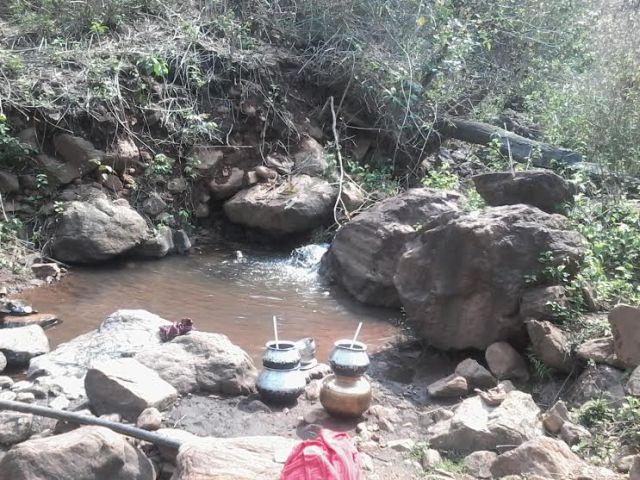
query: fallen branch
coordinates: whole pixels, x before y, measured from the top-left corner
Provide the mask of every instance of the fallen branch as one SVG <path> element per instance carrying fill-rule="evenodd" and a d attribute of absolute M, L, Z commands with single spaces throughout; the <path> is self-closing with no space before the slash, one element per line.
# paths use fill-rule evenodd
<path fill-rule="evenodd" d="M 81 415 L 76 413 L 64 411 L 36 405 L 6 400 L 0 400 L 0 410 L 11 410 L 66 421 L 83 425 L 92 425 L 106 427 L 118 433 L 152 443 L 159 446 L 177 450 L 181 446 L 180 442 L 157 433 L 151 432 L 135 427 L 91 416 Z"/>
<path fill-rule="evenodd" d="M 350 219 L 348 211 L 342 198 L 344 177 L 345 175 L 341 150 L 337 129 L 337 121 L 333 95 L 330 98 L 330 106 L 332 117 L 332 128 L 336 151 L 336 156 L 338 160 L 340 171 L 338 194 L 334 207 L 334 222 L 340 227 L 341 225 L 338 218 L 337 210 L 339 204 L 342 204 L 344 212 L 348 219 Z"/>
<path fill-rule="evenodd" d="M 566 165 L 575 165 L 582 162 L 582 157 L 577 153 L 568 149 L 558 147 L 521 136 L 490 124 L 462 119 L 449 118 L 439 122 L 437 129 L 443 136 L 460 140 L 466 142 L 484 145 L 488 145 L 497 137 L 501 143 L 501 153 L 509 156 L 519 163 L 531 163 L 535 166 L 549 169 L 554 161 Z"/>

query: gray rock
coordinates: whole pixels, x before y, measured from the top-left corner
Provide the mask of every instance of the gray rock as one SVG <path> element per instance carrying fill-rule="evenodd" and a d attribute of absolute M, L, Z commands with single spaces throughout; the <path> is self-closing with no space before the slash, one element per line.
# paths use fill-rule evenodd
<path fill-rule="evenodd" d="M 640 308 L 620 304 L 613 308 L 610 312 L 608 317 L 611 327 L 614 339 L 614 346 L 617 357 L 626 368 L 634 368 L 640 364 L 640 348 L 637 347 L 640 345 Z"/>
<path fill-rule="evenodd" d="M 155 480 L 155 472 L 153 466 L 143 453 L 130 445 L 124 437 L 102 427 L 82 427 L 67 433 L 46 438 L 34 439 L 12 448 L 0 462 L 0 480 L 57 480 L 62 479 L 85 480 Z"/>
<path fill-rule="evenodd" d="M 307 232 L 315 228 L 331 222 L 337 191 L 334 186 L 322 179 L 305 175 L 296 175 L 277 186 L 259 184 L 239 192 L 224 204 L 224 212 L 232 222 L 248 227 L 260 229 L 276 236 Z"/>
<path fill-rule="evenodd" d="M 42 385 L 48 385 L 61 391 L 71 398 L 84 397 L 84 376 L 92 361 L 133 356 L 146 348 L 160 345 L 159 328 L 171 323 L 144 310 L 119 310 L 106 318 L 96 330 L 89 332 L 60 345 L 51 353 L 32 359 L 27 373 L 30 378 L 37 378 Z"/>
<path fill-rule="evenodd" d="M 185 178 L 181 177 L 170 179 L 167 183 L 167 188 L 170 192 L 175 193 L 181 193 L 187 190 L 188 184 Z"/>
<path fill-rule="evenodd" d="M 32 358 L 48 353 L 50 349 L 48 339 L 43 329 L 37 325 L 32 325 L 28 326 L 7 329 L 3 329 L 0 338 L 0 352 L 6 357 L 8 366 L 26 366 Z"/>
<path fill-rule="evenodd" d="M 615 352 L 613 337 L 603 337 L 589 340 L 579 346 L 576 351 L 576 356 L 583 360 L 595 362 L 597 364 L 604 364 L 619 368 L 624 368 L 623 362 L 619 360 Z"/>
<path fill-rule="evenodd" d="M 112 202 L 103 198 L 97 198 L 87 202 L 73 201 L 64 205 L 64 210 L 56 223 L 55 231 L 51 241 L 51 252 L 54 257 L 65 262 L 76 263 L 92 263 L 105 261 L 127 252 L 143 242 L 148 237 L 148 229 L 146 221 L 124 201 Z"/>
<path fill-rule="evenodd" d="M 54 139 L 54 144 L 57 156 L 62 159 L 65 165 L 73 169 L 77 172 L 76 179 L 96 170 L 104 158 L 105 153 L 97 149 L 88 141 L 80 137 L 73 136 L 68 134 L 59 134 Z"/>
<path fill-rule="evenodd" d="M 573 370 L 575 363 L 572 356 L 571 347 L 564 333 L 557 327 L 550 322 L 531 319 L 526 322 L 527 331 L 531 342 L 531 346 L 536 358 L 549 367 L 560 372 L 569 373 Z"/>
<path fill-rule="evenodd" d="M 506 379 L 513 380 L 526 381 L 529 379 L 529 375 L 526 361 L 513 347 L 506 342 L 497 342 L 490 345 L 485 352 L 485 357 L 490 370 L 497 377 L 501 380 Z"/>
<path fill-rule="evenodd" d="M 570 185 L 560 176 L 549 170 L 533 170 L 512 173 L 508 172 L 488 173 L 474 176 L 473 179 L 476 189 L 488 205 L 494 206 L 520 204 L 527 204 L 537 207 L 546 212 L 559 212 L 564 204 L 573 202 L 573 195 Z"/>
<path fill-rule="evenodd" d="M 53 278 L 57 278 L 60 276 L 61 272 L 59 265 L 55 263 L 35 263 L 31 265 L 31 270 L 35 277 L 41 279 Z"/>
<path fill-rule="evenodd" d="M 298 151 L 293 155 L 293 159 L 295 167 L 293 171 L 297 174 L 303 174 L 313 176 L 322 176 L 328 171 L 329 163 L 323 148 L 317 141 L 310 137 L 307 137 L 303 139 L 298 147 Z"/>
<path fill-rule="evenodd" d="M 618 405 L 621 403 L 625 396 L 624 385 L 625 377 L 624 372 L 609 366 L 599 365 L 593 367 L 589 367 L 582 372 L 568 391 L 566 397 L 568 402 L 575 405 L 581 405 L 592 399 L 597 399 L 601 398 L 606 399 Z"/>
<path fill-rule="evenodd" d="M 495 452 L 489 451 L 476 451 L 464 458 L 464 464 L 469 474 L 478 479 L 492 479 L 491 470 L 491 466 L 498 456 Z"/>
<path fill-rule="evenodd" d="M 149 196 L 143 203 L 142 207 L 144 212 L 152 217 L 154 217 L 165 211 L 167 208 L 167 204 L 159 194 L 153 191 Z"/>
<path fill-rule="evenodd" d="M 0 373 L 2 373 L 5 369 L 7 365 L 7 360 L 5 356 L 1 351 L 0 353 Z M 0 385 L 0 389 L 2 388 Z"/>
<path fill-rule="evenodd" d="M 163 418 L 161 413 L 156 407 L 152 407 L 146 409 L 141 412 L 136 421 L 136 427 L 146 430 L 153 431 L 157 430 L 161 428 Z"/>
<path fill-rule="evenodd" d="M 34 158 L 40 170 L 46 173 L 48 181 L 52 186 L 56 186 L 65 185 L 82 176 L 82 171 L 70 164 L 66 164 L 46 154 L 39 154 Z"/>
<path fill-rule="evenodd" d="M 459 216 L 438 227 L 426 230 L 401 257 L 394 281 L 402 303 L 410 319 L 415 322 L 418 332 L 429 344 L 441 349 L 484 349 L 496 341 L 524 337 L 524 318 L 513 313 L 518 312 L 520 299 L 527 287 L 525 277 L 538 271 L 542 267 L 539 260 L 541 253 L 550 252 L 555 263 L 566 263 L 569 271 L 583 255 L 585 242 L 581 235 L 567 229 L 567 219 L 557 215 L 549 215 L 535 208 L 522 205 L 489 208 Z"/>
<path fill-rule="evenodd" d="M 209 182 L 209 189 L 213 197 L 218 200 L 225 200 L 233 196 L 243 188 L 244 184 L 244 178 L 245 174 L 244 170 L 233 167 L 227 176 L 219 176 Z"/>
<path fill-rule="evenodd" d="M 98 415 L 110 413 L 117 413 L 128 421 L 135 422 L 144 409 L 152 407 L 162 410 L 169 408 L 176 401 L 178 393 L 173 386 L 160 378 L 154 371 L 132 358 L 123 358 L 98 361 L 94 362 L 87 372 L 85 379 L 85 390 L 93 411 Z"/>
<path fill-rule="evenodd" d="M 166 381 L 172 385 L 182 394 L 200 391 L 209 393 L 240 394 L 248 393 L 253 390 L 257 372 L 251 359 L 247 353 L 229 341 L 228 337 L 218 334 L 195 331 L 187 335 L 179 336 L 168 342 L 144 349 L 135 356 L 136 360 L 155 371 Z"/>
<path fill-rule="evenodd" d="M 543 425 L 548 432 L 554 434 L 558 434 L 561 430 L 564 423 L 570 421 L 568 409 L 563 401 L 558 401 L 543 415 L 542 419 Z"/>
<path fill-rule="evenodd" d="M 151 237 L 146 239 L 139 245 L 131 250 L 130 254 L 134 256 L 139 256 L 145 258 L 162 258 L 174 250 L 173 236 L 173 232 L 171 228 L 162 225 Z"/>
<path fill-rule="evenodd" d="M 421 461 L 422 467 L 425 469 L 430 469 L 435 467 L 442 462 L 442 458 L 439 452 L 436 450 L 428 448 L 422 452 Z"/>
<path fill-rule="evenodd" d="M 519 315 L 524 318 L 531 318 L 541 320 L 557 319 L 557 308 L 564 309 L 569 307 L 569 302 L 566 293 L 565 288 L 561 286 L 554 286 L 544 287 L 537 287 L 526 290 L 521 297 Z"/>
<path fill-rule="evenodd" d="M 640 366 L 634 369 L 626 385 L 627 392 L 631 395 L 640 397 Z"/>
<path fill-rule="evenodd" d="M 9 411 L 0 411 L 0 445 L 10 446 L 25 441 L 31 436 L 32 432 L 33 417 L 31 414 Z M 1 480 L 3 470 L 0 465 L 0 478 Z"/>
<path fill-rule="evenodd" d="M 570 446 L 576 445 L 579 443 L 592 437 L 591 433 L 584 427 L 573 423 L 568 421 L 565 421 L 562 426 L 560 433 L 561 439 Z"/>
<path fill-rule="evenodd" d="M 629 473 L 629 480 L 640 480 L 640 455 L 636 455 L 630 470 Z"/>
<path fill-rule="evenodd" d="M 407 439 L 398 439 L 387 442 L 387 447 L 399 452 L 408 452 L 412 450 L 415 445 L 415 441 L 411 439 L 405 438 Z"/>
<path fill-rule="evenodd" d="M 182 255 L 187 253 L 192 247 L 191 241 L 185 231 L 181 229 L 173 231 L 173 246 L 174 244 L 173 252 Z"/>
<path fill-rule="evenodd" d="M 0 392 L 0 400 L 13 401 L 16 399 L 17 395 L 15 392 L 11 391 L 4 391 Z"/>
<path fill-rule="evenodd" d="M 459 375 L 465 378 L 471 389 L 476 388 L 483 389 L 494 388 L 497 384 L 497 380 L 490 372 L 475 360 L 468 358 L 458 364 L 455 370 L 455 374 Z"/>
<path fill-rule="evenodd" d="M 564 442 L 547 437 L 539 437 L 526 442 L 515 449 L 498 456 L 492 465 L 491 472 L 494 477 L 501 478 L 511 475 L 530 477 L 549 478 L 571 480 L 588 477 L 595 478 L 602 480 L 614 479 L 618 477 L 608 470 L 589 466 L 576 455 L 571 450 Z"/>
<path fill-rule="evenodd" d="M 17 193 L 20 191 L 20 186 L 18 177 L 14 174 L 10 172 L 4 170 L 0 170 L 0 193 L 4 194 L 8 194 Z"/>
<path fill-rule="evenodd" d="M 34 403 L 36 399 L 34 394 L 29 392 L 21 392 L 16 395 L 16 401 L 26 403 Z"/>
<path fill-rule="evenodd" d="M 409 244 L 418 234 L 417 227 L 433 222 L 433 226 L 437 226 L 437 219 L 446 214 L 453 214 L 460 211 L 459 204 L 463 197 L 456 193 L 421 188 L 411 190 L 392 198 L 386 199 L 358 215 L 338 231 L 329 249 L 323 258 L 321 270 L 323 274 L 333 279 L 361 302 L 381 306 L 400 306 L 400 300 L 393 279 L 397 269 L 399 260 Z"/>
<path fill-rule="evenodd" d="M 467 394 L 469 390 L 469 387 L 467 381 L 464 377 L 454 374 L 430 384 L 427 388 L 428 393 L 431 397 L 438 398 L 454 398 L 463 396 Z"/>
<path fill-rule="evenodd" d="M 427 432 L 427 438 L 432 448 L 467 452 L 471 452 L 479 450 L 492 450 L 508 448 L 513 448 L 528 440 L 539 436 L 543 434 L 542 426 L 538 417 L 540 411 L 530 395 L 517 391 L 513 391 L 506 394 L 504 399 L 499 406 L 489 406 L 478 396 L 473 397 L 463 400 L 456 410 L 453 417 L 433 425 Z"/>
<path fill-rule="evenodd" d="M 0 389 L 9 388 L 14 384 L 14 382 L 12 378 L 8 376 L 0 376 Z M 0 355 L 4 355 L 2 354 L 0 354 Z"/>

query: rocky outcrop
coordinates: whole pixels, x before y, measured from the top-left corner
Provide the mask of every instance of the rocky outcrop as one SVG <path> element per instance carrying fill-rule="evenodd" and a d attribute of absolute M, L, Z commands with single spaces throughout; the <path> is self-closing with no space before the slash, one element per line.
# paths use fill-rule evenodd
<path fill-rule="evenodd" d="M 525 277 L 541 270 L 540 255 L 551 251 L 552 262 L 572 266 L 582 257 L 585 243 L 581 235 L 566 229 L 566 219 L 560 216 L 547 214 L 538 209 L 523 205 L 490 208 L 457 217 L 439 227 L 427 230 L 400 259 L 395 282 L 402 303 L 410 319 L 416 323 L 418 333 L 430 344 L 441 349 L 485 348 L 496 341 L 524 337 L 524 319 L 518 310 L 521 297 L 526 288 Z"/>
<path fill-rule="evenodd" d="M 134 210 L 130 208 L 126 200 L 109 201 L 104 195 L 96 197 L 87 201 L 73 201 L 65 204 L 64 209 L 55 224 L 50 246 L 52 256 L 64 262 L 75 263 L 92 263 L 105 261 L 129 251 L 143 242 L 148 237 L 148 229 L 146 221 Z"/>
<path fill-rule="evenodd" d="M 63 479 L 88 480 L 155 480 L 155 472 L 151 463 L 142 452 L 131 446 L 122 436 L 102 427 L 83 427 L 64 434 L 31 440 L 14 447 L 0 460 L 0 480 L 58 480 Z"/>
<path fill-rule="evenodd" d="M 531 343 L 531 347 L 536 358 L 549 367 L 560 372 L 569 373 L 571 372 L 575 364 L 571 351 L 571 347 L 564 333 L 557 327 L 550 322 L 546 321 L 540 321 L 533 319 L 529 319 L 526 323 L 527 329 Z"/>
<path fill-rule="evenodd" d="M 540 411 L 530 395 L 517 391 L 512 391 L 507 394 L 499 406 L 489 406 L 478 396 L 465 399 L 457 408 L 452 418 L 444 420 L 430 427 L 427 433 L 427 439 L 433 448 L 466 452 L 471 452 L 479 450 L 492 450 L 516 447 L 526 441 L 539 436 L 543 433 L 541 424 L 538 418 Z"/>
<path fill-rule="evenodd" d="M 322 260 L 322 272 L 341 285 L 352 295 L 363 303 L 382 306 L 400 306 L 400 301 L 393 279 L 401 256 L 422 226 L 436 220 L 444 214 L 460 212 L 458 204 L 462 198 L 459 194 L 424 188 L 410 190 L 400 195 L 383 201 L 360 214 L 338 231 L 329 249 Z"/>
<path fill-rule="evenodd" d="M 248 393 L 253 390 L 257 372 L 251 359 L 246 352 L 229 341 L 225 335 L 194 331 L 187 335 L 177 337 L 169 342 L 145 349 L 136 355 L 136 360 L 158 373 L 159 376 L 178 390 L 182 394 L 200 391 L 209 393 L 238 394 Z"/>
<path fill-rule="evenodd" d="M 248 189 L 240 191 L 224 204 L 224 212 L 232 222 L 248 227 L 255 228 L 265 231 L 275 236 L 283 236 L 289 234 L 304 233 L 330 222 L 337 193 L 336 189 L 325 180 L 307 175 L 296 175 L 277 186 L 262 184 L 258 184 Z"/>
<path fill-rule="evenodd" d="M 27 326 L 7 329 L 2 330 L 0 336 L 0 351 L 6 358 L 8 366 L 26 366 L 32 358 L 48 353 L 50 349 L 48 339 L 42 328 L 38 325 L 31 325 Z"/>
<path fill-rule="evenodd" d="M 608 317 L 611 327 L 614 339 L 614 346 L 617 358 L 626 368 L 633 368 L 640 365 L 640 348 L 637 347 L 640 345 L 640 308 L 633 307 L 628 305 L 618 305 L 611 310 Z"/>
<path fill-rule="evenodd" d="M 551 213 L 561 210 L 563 205 L 573 201 L 573 195 L 570 185 L 560 176 L 549 170 L 535 170 L 533 171 L 488 173 L 474 176 L 473 179 L 476 189 L 488 205 L 495 206 L 522 204 L 527 204 Z"/>
<path fill-rule="evenodd" d="M 97 415 L 116 413 L 130 422 L 135 422 L 142 412 L 146 409 L 152 407 L 162 410 L 169 408 L 177 400 L 177 391 L 168 383 L 160 378 L 157 373 L 132 358 L 121 358 L 94 362 L 87 372 L 85 378 L 85 390 L 93 412 Z"/>
<path fill-rule="evenodd" d="M 615 479 L 619 477 L 608 470 L 600 468 L 590 467 L 575 454 L 571 450 L 564 442 L 547 437 L 539 437 L 531 440 L 508 452 L 502 454 L 494 461 L 491 467 L 491 473 L 496 478 L 502 478 L 510 475 L 550 479 L 553 478 L 571 480 L 582 478 L 596 478 L 600 480 Z"/>
<path fill-rule="evenodd" d="M 188 442 L 180 448 L 176 461 L 176 470 L 172 480 L 234 479 L 239 480 L 265 480 L 278 478 L 283 467 L 282 463 L 276 462 L 276 458 L 283 462 L 287 459 L 289 453 L 295 444 L 295 440 L 271 436 L 257 437 L 221 438 L 214 438 L 210 437 Z"/>

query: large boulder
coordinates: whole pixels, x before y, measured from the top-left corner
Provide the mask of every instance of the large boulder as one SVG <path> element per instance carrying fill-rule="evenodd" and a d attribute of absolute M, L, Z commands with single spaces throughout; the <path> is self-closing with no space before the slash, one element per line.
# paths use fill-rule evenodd
<path fill-rule="evenodd" d="M 553 172 L 546 170 L 533 170 L 535 171 L 486 173 L 474 176 L 473 179 L 476 189 L 488 205 L 497 206 L 519 204 L 526 204 L 534 206 L 548 212 L 555 212 L 561 210 L 562 205 L 573 201 L 571 186 L 563 178 Z"/>
<path fill-rule="evenodd" d="M 52 255 L 63 262 L 78 263 L 90 263 L 106 261 L 130 250 L 143 242 L 148 237 L 148 229 L 146 221 L 135 210 L 131 209 L 126 200 L 120 200 L 113 202 L 101 196 L 85 202 L 73 201 L 65 204 L 63 211 L 56 223 L 50 246 Z"/>
<path fill-rule="evenodd" d="M 453 417 L 441 421 L 430 427 L 427 433 L 427 439 L 432 447 L 441 450 L 453 450 L 466 453 L 478 450 L 495 450 L 499 448 L 512 448 L 526 441 L 544 434 L 539 416 L 540 411 L 530 395 L 519 391 L 512 391 L 506 394 L 505 398 L 499 406 L 489 406 L 478 396 L 465 399 L 457 408 Z"/>
<path fill-rule="evenodd" d="M 306 232 L 330 222 L 337 193 L 336 188 L 323 179 L 304 175 L 296 175 L 276 187 L 265 184 L 257 184 L 251 188 L 240 191 L 224 204 L 224 212 L 231 221 L 245 226 L 260 229 L 276 236 Z"/>
<path fill-rule="evenodd" d="M 85 390 L 93 412 L 98 415 L 117 413 L 124 419 L 134 422 L 145 409 L 152 407 L 162 410 L 169 408 L 177 400 L 177 392 L 175 388 L 159 377 L 157 373 L 131 357 L 94 362 L 87 372 L 85 379 Z"/>
<path fill-rule="evenodd" d="M 257 373 L 252 360 L 246 352 L 232 343 L 225 335 L 194 331 L 186 335 L 177 337 L 169 342 L 145 349 L 136 355 L 136 360 L 158 373 L 160 377 L 173 386 L 182 394 L 200 391 L 212 393 L 235 394 L 248 393 L 253 390 Z"/>
<path fill-rule="evenodd" d="M 144 310 L 119 310 L 106 318 L 97 329 L 82 335 L 60 345 L 50 353 L 32 359 L 29 366 L 28 376 L 32 378 L 38 377 L 39 382 L 60 390 L 65 394 L 72 397 L 84 396 L 84 377 L 92 362 L 124 357 L 131 357 L 143 350 L 161 344 L 158 328 L 171 323 Z"/>
<path fill-rule="evenodd" d="M 602 468 L 592 467 L 582 460 L 562 441 L 547 437 L 540 437 L 531 440 L 510 451 L 502 454 L 492 464 L 490 470 L 494 478 L 502 478 L 511 475 L 529 478 L 562 479 L 571 480 L 581 478 L 597 478 L 598 480 L 615 479 L 620 477 L 608 470 Z"/>
<path fill-rule="evenodd" d="M 283 465 L 277 461 L 284 462 L 297 441 L 290 439 L 271 436 L 257 437 L 221 438 L 210 437 L 189 441 L 181 447 L 176 460 L 176 470 L 171 480 L 224 480 L 228 479 L 241 480 L 268 480 L 279 478 Z"/>
<path fill-rule="evenodd" d="M 524 317 L 518 313 L 521 295 L 526 288 L 526 276 L 538 273 L 542 269 L 541 254 L 550 252 L 551 263 L 572 266 L 582 257 L 585 241 L 579 233 L 567 229 L 565 217 L 547 214 L 536 208 L 522 205 L 489 208 L 457 217 L 442 225 L 425 231 L 400 259 L 395 282 L 402 303 L 408 315 L 416 324 L 418 333 L 432 345 L 442 349 L 484 349 L 492 343 L 502 340 L 524 338 Z"/>
<path fill-rule="evenodd" d="M 43 329 L 38 325 L 27 326 L 0 330 L 0 352 L 5 356 L 8 366 L 26 366 L 32 358 L 48 353 L 50 349 L 48 339 Z"/>
<path fill-rule="evenodd" d="M 626 368 L 633 368 L 640 365 L 640 334 L 640 308 L 620 304 L 613 308 L 609 314 L 608 318 L 610 323 L 614 339 L 614 346 L 617 358 Z"/>
<path fill-rule="evenodd" d="M 361 302 L 381 306 L 400 306 L 400 301 L 393 279 L 401 256 L 406 249 L 409 242 L 415 238 L 420 226 L 433 222 L 447 213 L 460 212 L 459 203 L 462 197 L 455 193 L 423 188 L 417 188 L 383 201 L 357 216 L 338 231 L 329 249 L 322 260 L 322 271 L 344 287 L 347 291 Z"/>
<path fill-rule="evenodd" d="M 155 480 L 155 472 L 153 466 L 143 453 L 130 445 L 123 436 L 101 427 L 83 427 L 64 434 L 31 440 L 16 446 L 7 452 L 0 462 L 0 480 L 53 480 L 70 479 L 77 480 Z"/>

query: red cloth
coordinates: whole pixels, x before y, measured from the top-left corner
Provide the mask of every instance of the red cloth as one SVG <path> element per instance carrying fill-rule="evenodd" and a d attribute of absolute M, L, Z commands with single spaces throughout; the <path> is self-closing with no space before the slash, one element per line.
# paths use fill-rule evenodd
<path fill-rule="evenodd" d="M 341 433 L 322 428 L 316 438 L 301 442 L 293 449 L 288 458 L 281 474 L 280 480 L 364 480 L 364 475 L 360 465 L 358 453 L 347 433 Z"/>

